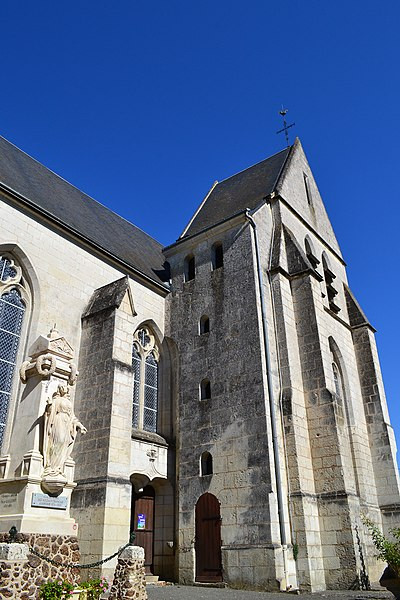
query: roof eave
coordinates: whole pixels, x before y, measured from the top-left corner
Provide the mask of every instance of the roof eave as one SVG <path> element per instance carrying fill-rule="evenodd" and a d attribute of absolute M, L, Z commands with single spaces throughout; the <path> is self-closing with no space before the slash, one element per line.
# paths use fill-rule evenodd
<path fill-rule="evenodd" d="M 40 207 L 35 203 L 6 184 L 0 181 L 0 191 L 2 191 L 15 200 L 26 206 L 33 212 L 41 215 L 51 222 L 55 224 L 63 230 L 70 232 L 74 236 L 99 252 L 107 256 L 129 271 L 153 286 L 168 293 L 170 288 L 150 277 L 132 265 L 111 252 L 107 250 L 69 225 L 65 224 L 62 220 Z"/>
<path fill-rule="evenodd" d="M 178 246 L 190 241 L 199 236 L 206 234 L 213 229 L 220 227 L 225 224 L 236 219 L 239 223 L 241 219 L 247 213 L 248 209 L 247 208 L 233 214 L 228 217 L 202 229 L 196 232 L 191 235 L 187 235 L 184 237 L 179 239 L 175 242 L 163 248 L 163 254 L 168 255 L 170 250 L 171 250 Z"/>

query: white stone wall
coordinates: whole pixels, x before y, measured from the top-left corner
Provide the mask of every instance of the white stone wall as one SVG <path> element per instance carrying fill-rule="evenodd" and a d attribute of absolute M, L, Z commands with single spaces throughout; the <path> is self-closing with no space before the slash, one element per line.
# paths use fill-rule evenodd
<path fill-rule="evenodd" d="M 33 302 L 31 314 L 27 315 L 18 361 L 18 367 L 28 356 L 28 349 L 40 334 L 46 335 L 54 324 L 75 350 L 75 362 L 80 363 L 81 318 L 93 293 L 96 289 L 123 277 L 126 273 L 91 249 L 36 217 L 5 202 L 0 203 L 1 230 L 0 235 L 0 253 L 5 250 L 11 253 L 24 270 L 24 276 L 30 284 Z M 136 456 L 130 449 L 135 442 L 131 440 L 132 374 L 125 370 L 116 370 L 112 387 L 106 391 L 112 394 L 112 408 L 109 417 L 110 434 L 105 455 L 107 476 L 117 482 L 107 484 L 104 495 L 99 494 L 97 505 L 87 509 L 71 511 L 78 519 L 83 557 L 101 557 L 112 553 L 128 539 L 131 504 L 131 485 L 128 478 L 136 471 Z M 114 361 L 131 365 L 132 334 L 141 323 L 149 322 L 162 344 L 164 333 L 164 294 L 156 292 L 132 277 L 129 284 L 134 307 L 134 314 L 127 294 L 116 314 L 114 334 L 109 343 Z M 16 372 L 3 451 L 12 455 L 8 474 L 16 473 L 24 455 L 39 444 L 39 436 L 30 433 L 15 439 L 12 435 L 13 420 L 18 418 L 18 404 L 23 392 L 26 424 L 35 424 L 44 408 L 29 400 L 31 392 L 29 386 L 22 385 Z M 99 452 L 97 441 L 88 423 L 89 460 Z M 162 493 L 162 511 L 173 510 L 172 494 Z M 163 539 L 174 540 L 170 525 L 166 523 L 167 528 Z M 98 406 L 92 406 L 101 413 L 104 398 L 99 392 Z M 172 548 L 165 546 L 164 553 L 171 563 Z M 80 387 L 79 378 L 76 387 L 81 397 L 87 392 Z M 162 476 L 166 478 L 166 458 L 163 457 Z M 82 477 L 82 465 L 77 464 L 77 474 Z M 118 485 L 119 478 L 125 478 L 127 485 Z M 162 551 L 158 550 L 158 562 L 162 561 Z M 165 411 L 162 397 L 160 397 L 160 408 Z M 95 474 L 86 469 L 85 477 Z M 152 464 L 146 455 L 149 472 Z M 167 509 L 167 496 L 171 508 Z M 167 405 L 171 408 L 171 398 Z"/>
<path fill-rule="evenodd" d="M 71 241 L 66 235 L 39 221 L 35 217 L 2 202 L 0 208 L 0 216 L 2 225 L 0 233 L 0 251 L 16 246 L 23 252 L 23 256 L 17 249 L 14 254 L 32 283 L 33 309 L 27 333 L 20 346 L 20 363 L 27 358 L 28 349 L 41 333 L 46 335 L 55 322 L 58 329 L 68 340 L 75 350 L 76 362 L 78 362 L 81 330 L 81 316 L 94 290 L 126 274 L 122 270 L 109 264 L 103 259 L 87 248 L 82 247 L 80 243 Z M 153 318 L 162 332 L 164 328 L 164 297 L 135 281 L 131 281 L 132 289 L 137 316 L 134 321 L 138 322 Z M 9 470 L 15 469 L 23 454 L 31 448 L 26 448 L 19 442 L 13 450 L 13 464 Z M 23 389 L 16 376 L 14 384 L 13 399 L 20 397 Z M 3 454 L 8 452 L 11 432 L 8 428 L 3 447 Z M 15 406 L 13 402 L 10 408 L 11 421 Z"/>

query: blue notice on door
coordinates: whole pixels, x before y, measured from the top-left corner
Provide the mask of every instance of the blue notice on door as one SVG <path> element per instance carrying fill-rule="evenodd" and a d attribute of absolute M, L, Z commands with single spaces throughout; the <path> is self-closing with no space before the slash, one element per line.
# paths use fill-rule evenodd
<path fill-rule="evenodd" d="M 146 523 L 146 515 L 144 514 L 138 514 L 137 517 L 137 529 L 145 529 Z"/>

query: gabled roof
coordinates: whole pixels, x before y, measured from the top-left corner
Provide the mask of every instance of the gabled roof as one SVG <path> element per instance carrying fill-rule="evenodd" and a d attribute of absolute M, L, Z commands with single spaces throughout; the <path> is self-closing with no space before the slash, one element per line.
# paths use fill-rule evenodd
<path fill-rule="evenodd" d="M 34 159 L 0 136 L 0 184 L 24 197 L 27 204 L 95 245 L 157 283 L 162 285 L 162 278 L 164 258 L 162 254 L 162 245 L 140 229 L 85 194 Z"/>
<path fill-rule="evenodd" d="M 85 318 L 90 317 L 104 310 L 119 308 L 126 294 L 126 293 L 130 294 L 129 280 L 127 276 L 119 279 L 97 289 L 93 293 L 87 307 L 82 316 Z"/>
<path fill-rule="evenodd" d="M 214 185 L 187 228 L 182 235 L 181 238 L 193 235 L 230 217 L 247 208 L 253 209 L 257 207 L 265 197 L 269 195 L 274 189 L 290 152 L 290 148 L 286 148 L 278 153 Z"/>

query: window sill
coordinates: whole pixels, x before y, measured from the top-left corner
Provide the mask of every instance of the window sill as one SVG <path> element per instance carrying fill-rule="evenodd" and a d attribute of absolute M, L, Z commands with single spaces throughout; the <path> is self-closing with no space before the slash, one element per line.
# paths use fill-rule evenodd
<path fill-rule="evenodd" d="M 133 428 L 131 434 L 131 439 L 154 443 L 165 447 L 169 447 L 167 441 L 161 436 L 156 433 L 146 431 Z"/>

